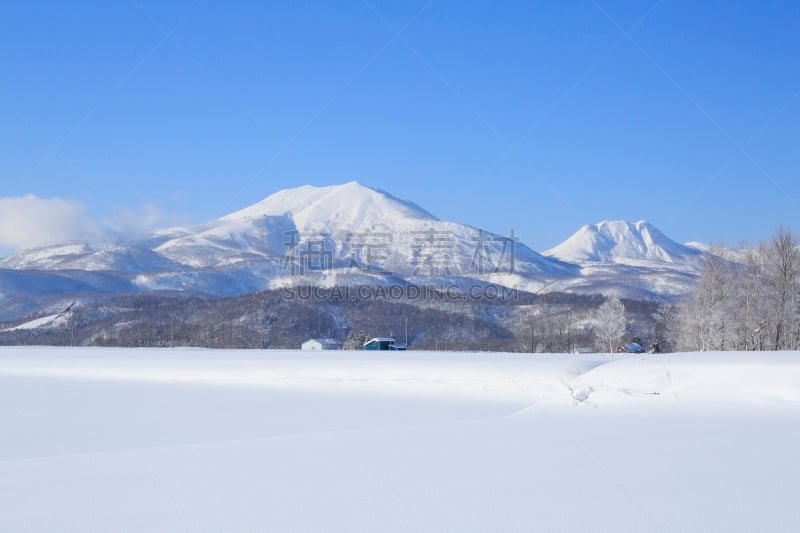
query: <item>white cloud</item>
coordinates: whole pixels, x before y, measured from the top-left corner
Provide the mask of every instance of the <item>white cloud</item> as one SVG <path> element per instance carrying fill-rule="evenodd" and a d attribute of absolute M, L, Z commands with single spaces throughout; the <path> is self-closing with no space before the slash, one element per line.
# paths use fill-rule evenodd
<path fill-rule="evenodd" d="M 41 198 L 31 193 L 20 197 L 0 197 L 0 257 L 24 249 L 44 245 L 80 241 L 88 241 L 94 243 L 124 241 L 145 235 L 154 229 L 190 223 L 187 215 L 166 213 L 153 203 L 144 203 L 137 208 L 117 207 L 109 214 L 96 219 L 88 214 L 83 202 L 60 198 Z"/>
<path fill-rule="evenodd" d="M 117 208 L 112 215 L 105 217 L 101 224 L 105 233 L 114 238 L 123 240 L 143 235 L 156 229 L 170 226 L 187 224 L 189 220 L 188 216 L 166 213 L 154 203 L 145 202 L 136 209 L 125 207 Z"/>
<path fill-rule="evenodd" d="M 59 198 L 41 198 L 31 194 L 19 197 L 0 197 L 0 248 L 19 249 L 60 242 L 84 239 L 93 227 L 82 202 Z"/>

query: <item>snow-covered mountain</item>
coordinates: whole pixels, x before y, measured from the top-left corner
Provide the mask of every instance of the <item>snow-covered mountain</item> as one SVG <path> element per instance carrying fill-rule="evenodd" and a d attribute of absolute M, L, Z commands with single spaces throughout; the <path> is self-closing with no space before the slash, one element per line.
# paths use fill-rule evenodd
<path fill-rule="evenodd" d="M 640 221 L 633 223 L 619 220 L 615 221 L 606 220 L 596 224 L 586 224 L 569 238 L 560 244 L 544 252 L 543 255 L 556 258 L 568 262 L 581 264 L 588 263 L 613 263 L 636 266 L 647 265 L 654 263 L 678 265 L 682 268 L 697 265 L 703 256 L 703 250 L 677 243 L 665 235 L 651 224 L 645 221 Z"/>
<path fill-rule="evenodd" d="M 530 292 L 555 292 L 603 293 L 616 292 L 629 298 L 660 299 L 683 295 L 692 287 L 706 251 L 674 242 L 647 222 L 606 221 L 585 226 L 561 244 L 541 255 L 511 236 L 501 236 L 461 223 L 441 220 L 418 205 L 354 181 L 342 185 L 322 187 L 306 186 L 282 190 L 253 205 L 204 224 L 163 229 L 127 243 L 68 243 L 29 249 L 0 260 L 0 319 L 23 310 L 61 306 L 76 295 L 111 294 L 161 290 L 218 296 L 240 295 L 273 288 L 303 285 L 435 285 L 464 288 L 492 284 Z"/>
<path fill-rule="evenodd" d="M 222 221 L 233 221 L 250 220 L 264 216 L 290 216 L 300 231 L 335 232 L 343 227 L 351 230 L 394 229 L 393 224 L 413 220 L 439 221 L 436 217 L 412 202 L 399 199 L 384 191 L 365 186 L 356 181 L 337 186 L 317 187 L 308 185 L 280 191 L 251 206 L 223 217 Z"/>
<path fill-rule="evenodd" d="M 577 267 L 539 254 L 520 242 L 463 224 L 440 220 L 414 203 L 352 181 L 343 185 L 323 187 L 305 186 L 277 192 L 258 203 L 202 225 L 163 229 L 133 242 L 113 244 L 67 244 L 30 249 L 0 260 L 0 270 L 105 272 L 140 290 L 189 290 L 218 295 L 234 295 L 283 286 L 301 284 L 333 285 L 446 283 L 460 286 L 491 283 L 526 290 L 537 290 L 558 279 L 575 276 Z"/>
<path fill-rule="evenodd" d="M 446 281 L 461 284 L 470 280 L 537 289 L 553 279 L 574 275 L 574 266 L 545 257 L 518 243 L 512 248 L 510 239 L 463 224 L 440 220 L 415 204 L 356 182 L 324 187 L 306 186 L 280 191 L 260 202 L 199 227 L 169 229 L 153 235 L 154 251 L 164 258 L 188 268 L 230 272 L 241 271 L 244 278 L 256 271 L 261 288 L 290 285 L 302 282 L 322 285 Z M 148 277 L 163 285 L 164 275 L 160 272 Z"/>
<path fill-rule="evenodd" d="M 580 275 L 571 279 L 556 281 L 547 289 L 570 292 L 607 294 L 613 292 L 623 297 L 638 299 L 669 298 L 686 294 L 694 284 L 707 252 L 701 249 L 675 242 L 647 221 L 630 222 L 617 220 L 585 225 L 565 241 L 543 253 L 543 255 L 578 265 L 580 269 Z"/>
<path fill-rule="evenodd" d="M 20 270 L 71 270 L 137 272 L 155 270 L 163 270 L 179 268 L 179 264 L 171 261 L 162 255 L 135 243 L 131 244 L 103 244 L 76 243 L 78 244 L 55 245 L 33 248 L 7 258 L 0 260 L 0 268 Z"/>
<path fill-rule="evenodd" d="M 284 259 L 289 249 L 313 240 L 315 245 L 321 239 L 324 245 L 322 253 L 342 252 L 343 244 L 350 244 L 356 241 L 358 235 L 369 233 L 390 233 L 395 235 L 441 224 L 434 216 L 412 203 L 395 198 L 387 193 L 364 186 L 357 182 L 350 182 L 343 185 L 323 187 L 305 186 L 280 191 L 253 205 L 225 216 L 206 225 L 189 228 L 173 228 L 155 233 L 153 241 L 158 243 L 153 251 L 175 262 L 193 267 L 224 267 L 247 261 L 260 260 L 275 261 Z"/>

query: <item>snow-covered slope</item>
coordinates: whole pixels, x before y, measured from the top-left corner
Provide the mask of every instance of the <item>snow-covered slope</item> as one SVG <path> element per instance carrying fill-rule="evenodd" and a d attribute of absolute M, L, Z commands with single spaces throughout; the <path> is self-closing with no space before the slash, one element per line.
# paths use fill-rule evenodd
<path fill-rule="evenodd" d="M 55 531 L 355 531 L 530 532 L 796 532 L 800 528 L 796 484 L 800 471 L 796 448 L 800 437 L 800 362 L 795 353 L 757 352 L 625 356 L 480 353 L 394 352 L 305 352 L 294 350 L 115 349 L 2 347 L 0 351 L 0 531 L 50 532 Z"/>
<path fill-rule="evenodd" d="M 441 221 L 415 204 L 353 181 L 339 186 L 320 187 L 306 186 L 281 191 L 256 204 L 189 231 L 168 230 L 164 235 L 178 233 L 179 237 L 165 240 L 154 250 L 173 261 L 200 268 L 228 268 L 260 261 L 273 280 L 290 282 L 288 267 L 292 266 L 301 271 L 314 270 L 325 261 L 324 276 L 329 284 L 333 276 L 337 283 L 347 283 L 346 277 L 353 274 L 361 280 L 365 274 L 392 274 L 407 279 L 422 276 L 438 278 L 475 278 L 488 280 L 502 274 L 518 274 L 529 284 L 540 287 L 545 278 L 569 275 L 572 267 L 540 255 L 524 245 L 517 244 L 512 266 L 510 252 L 505 268 L 497 264 L 509 241 L 498 235 L 483 233 L 479 229 L 455 222 Z M 474 264 L 476 249 L 480 248 L 493 261 L 491 269 Z"/>
<path fill-rule="evenodd" d="M 167 228 L 129 242 L 110 244 L 84 243 L 55 245 L 26 250 L 0 261 L 0 270 L 35 273 L 58 293 L 69 293 L 47 273 L 65 273 L 67 279 L 76 280 L 75 273 L 112 275 L 115 281 L 114 290 L 187 290 L 222 296 L 236 295 L 290 285 L 307 285 L 432 284 L 463 287 L 494 284 L 525 291 L 618 292 L 624 296 L 649 299 L 681 295 L 691 287 L 706 252 L 676 243 L 647 222 L 608 221 L 585 226 L 566 241 L 542 255 L 510 236 L 500 236 L 465 224 L 441 220 L 414 203 L 353 181 L 342 185 L 319 187 L 308 185 L 276 192 L 262 201 L 202 225 Z M 5 285 L 12 278 L 0 276 L 0 295 L 19 292 Z M 107 281 L 99 278 L 87 285 L 101 287 Z"/>
<path fill-rule="evenodd" d="M 65 326 L 72 317 L 71 313 L 62 311 L 58 313 L 52 314 L 34 319 L 15 326 L 0 330 L 1 331 L 7 331 L 30 330 L 42 328 Z"/>
<path fill-rule="evenodd" d="M 304 186 L 280 191 L 253 205 L 225 216 L 208 224 L 191 228 L 175 228 L 155 233 L 164 241 L 154 250 L 174 261 L 196 267 L 227 267 L 241 262 L 261 259 L 280 265 L 291 247 L 322 239 L 323 253 L 347 251 L 348 234 L 354 243 L 360 234 L 386 232 L 393 234 L 417 229 L 425 222 L 439 222 L 434 216 L 410 202 L 397 199 L 387 193 L 370 188 L 353 181 L 343 185 L 322 187 Z"/>
<path fill-rule="evenodd" d="M 585 225 L 564 242 L 546 251 L 543 255 L 580 265 L 580 275 L 569 279 L 555 280 L 548 290 L 584 293 L 615 293 L 622 297 L 637 299 L 666 299 L 678 297 L 689 292 L 694 285 L 707 255 L 707 251 L 691 246 L 677 243 L 648 222 L 604 221 L 596 224 Z"/>
<path fill-rule="evenodd" d="M 691 241 L 689 242 L 684 242 L 684 246 L 698 250 L 702 252 L 709 252 L 712 247 L 710 244 L 698 241 Z"/>
<path fill-rule="evenodd" d="M 523 244 L 458 222 L 442 221 L 415 204 L 354 181 L 342 185 L 322 187 L 306 186 L 279 191 L 258 203 L 202 225 L 163 229 L 132 242 L 112 245 L 70 244 L 30 249 L 0 261 L 0 268 L 19 270 L 59 271 L 63 270 L 112 271 L 122 274 L 139 290 L 194 290 L 220 295 L 232 295 L 295 284 L 338 285 L 404 283 L 446 283 L 460 286 L 490 283 L 526 290 L 537 290 L 555 280 L 576 275 L 576 266 L 542 256 Z"/>
<path fill-rule="evenodd" d="M 596 224 L 587 224 L 565 241 L 551 249 L 544 252 L 544 255 L 575 263 L 602 262 L 636 265 L 653 262 L 684 266 L 696 266 L 703 255 L 702 250 L 677 243 L 665 235 L 651 224 L 645 221 L 640 221 L 633 223 L 625 221 L 603 221 Z"/>
<path fill-rule="evenodd" d="M 244 278 L 256 271 L 264 287 L 283 286 L 300 282 L 320 285 L 447 281 L 462 285 L 476 281 L 536 290 L 552 279 L 574 275 L 575 267 L 540 255 L 524 245 L 517 244 L 512 255 L 509 240 L 467 225 L 440 220 L 415 204 L 356 182 L 350 182 L 343 185 L 323 187 L 304 186 L 280 191 L 258 203 L 197 228 L 177 228 L 158 233 L 159 244 L 154 251 L 173 261 L 196 268 L 220 270 L 244 270 Z"/>
<path fill-rule="evenodd" d="M 113 272 L 73 270 L 52 270 L 54 271 L 0 269 L 0 321 L 15 320 L 38 310 L 41 315 L 42 310 L 62 309 L 77 297 L 96 294 L 111 294 L 129 292 L 135 289 L 126 276 Z"/>
<path fill-rule="evenodd" d="M 135 272 L 172 269 L 179 268 L 178 264 L 155 252 L 136 243 L 126 244 L 102 244 L 76 243 L 38 247 L 0 260 L 0 268 L 20 270 L 73 270 Z"/>
<path fill-rule="evenodd" d="M 398 199 L 387 192 L 365 186 L 355 180 L 341 185 L 335 186 L 317 187 L 308 185 L 280 191 L 253 205 L 223 217 L 221 221 L 233 221 L 250 220 L 260 217 L 290 217 L 300 231 L 336 232 L 346 228 L 353 231 L 371 229 L 395 230 L 397 222 L 401 224 L 409 220 L 419 220 L 438 221 L 436 217 L 410 201 Z"/>

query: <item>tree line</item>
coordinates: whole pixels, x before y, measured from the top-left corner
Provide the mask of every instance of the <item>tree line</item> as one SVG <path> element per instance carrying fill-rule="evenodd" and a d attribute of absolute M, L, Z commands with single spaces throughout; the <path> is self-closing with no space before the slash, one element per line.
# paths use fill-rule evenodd
<path fill-rule="evenodd" d="M 780 226 L 772 237 L 753 246 L 742 246 L 734 250 L 719 245 L 711 248 L 693 294 L 681 304 L 664 313 L 673 346 L 680 351 L 735 350 L 797 350 L 800 346 L 800 245 L 797 234 L 788 227 Z"/>
<path fill-rule="evenodd" d="M 367 337 L 391 336 L 417 350 L 457 350 L 568 353 L 576 346 L 595 346 L 595 311 L 604 301 L 603 296 L 554 293 L 538 295 L 522 293 L 514 301 L 476 300 L 457 302 L 435 298 L 401 300 L 375 298 L 338 300 L 324 291 L 309 299 L 287 299 L 280 290 L 229 298 L 209 298 L 171 293 L 148 293 L 79 301 L 56 327 L 19 330 L 0 328 L 0 345 L 27 344 L 74 346 L 112 346 L 145 347 L 198 346 L 213 348 L 298 348 L 307 338 L 332 337 L 345 342 L 348 348 L 359 349 Z M 657 304 L 626 301 L 626 323 L 631 331 L 644 336 L 653 329 L 650 325 Z"/>

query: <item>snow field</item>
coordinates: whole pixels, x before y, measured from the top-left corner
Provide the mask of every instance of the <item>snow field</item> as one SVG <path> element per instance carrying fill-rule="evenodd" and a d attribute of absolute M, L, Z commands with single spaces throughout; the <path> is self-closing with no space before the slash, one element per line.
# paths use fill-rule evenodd
<path fill-rule="evenodd" d="M 796 457 L 800 436 L 800 360 L 795 353 L 721 353 L 615 357 L 417 352 L 397 353 L 201 350 L 1 348 L 0 361 L 0 531 L 784 531 L 800 531 L 794 484 L 800 472 Z"/>

